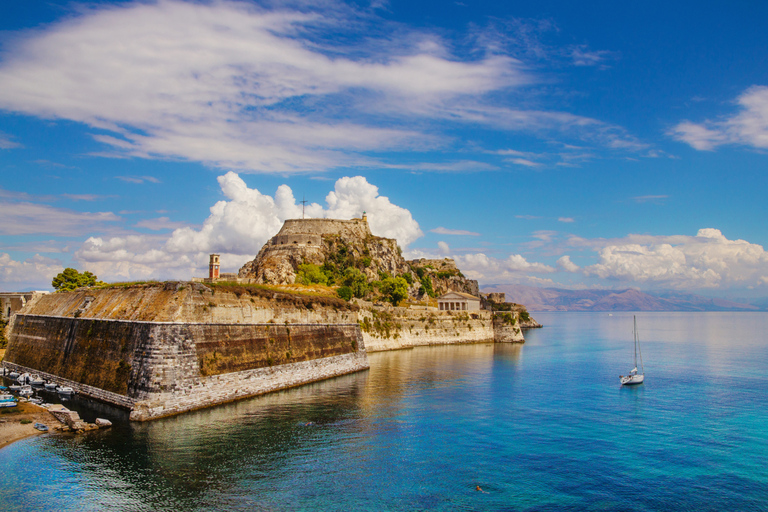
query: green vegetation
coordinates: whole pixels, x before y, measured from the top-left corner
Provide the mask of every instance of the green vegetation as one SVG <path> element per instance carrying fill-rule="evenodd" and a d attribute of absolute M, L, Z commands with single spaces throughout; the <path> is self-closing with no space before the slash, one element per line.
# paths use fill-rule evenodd
<path fill-rule="evenodd" d="M 5 336 L 5 329 L 7 325 L 8 321 L 0 321 L 0 349 L 5 349 L 7 346 L 8 341 L 6 337 Z"/>
<path fill-rule="evenodd" d="M 388 277 L 381 282 L 380 291 L 390 303 L 396 306 L 408 296 L 408 286 L 406 280 L 401 277 Z"/>
<path fill-rule="evenodd" d="M 517 318 L 514 314 L 510 313 L 497 313 L 494 317 L 499 318 L 506 324 L 515 325 L 517 322 Z"/>
<path fill-rule="evenodd" d="M 356 268 L 347 268 L 342 279 L 342 284 L 346 287 L 350 288 L 353 296 L 358 298 L 362 298 L 370 291 L 370 287 L 368 283 L 368 280 L 365 274 Z"/>
<path fill-rule="evenodd" d="M 58 291 L 67 291 L 76 289 L 82 287 L 88 287 L 107 284 L 97 280 L 97 276 L 88 271 L 81 273 L 75 269 L 71 268 L 67 268 L 52 279 L 52 287 Z"/>
<path fill-rule="evenodd" d="M 430 297 L 435 297 L 435 293 L 433 289 L 432 282 L 431 278 L 427 275 L 424 275 L 421 279 L 421 286 L 419 290 L 420 295 L 426 294 Z"/>
<path fill-rule="evenodd" d="M 352 296 L 353 298 L 353 293 L 351 288 L 347 286 L 343 286 L 337 289 L 337 294 L 343 299 L 347 301 L 351 300 Z"/>
<path fill-rule="evenodd" d="M 520 320 L 526 322 L 530 320 L 530 317 L 528 312 L 526 311 L 528 310 L 523 310 L 519 312 L 519 316 Z"/>
<path fill-rule="evenodd" d="M 297 273 L 295 282 L 306 285 L 316 284 L 327 285 L 329 284 L 329 276 L 317 265 L 307 263 L 300 265 Z"/>

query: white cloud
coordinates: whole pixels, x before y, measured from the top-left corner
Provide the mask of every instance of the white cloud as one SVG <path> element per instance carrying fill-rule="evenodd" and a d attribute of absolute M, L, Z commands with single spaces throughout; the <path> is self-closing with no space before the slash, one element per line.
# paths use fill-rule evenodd
<path fill-rule="evenodd" d="M 17 142 L 13 141 L 10 136 L 0 131 L 0 149 L 10 149 L 22 147 L 22 145 Z"/>
<path fill-rule="evenodd" d="M 3 219 L 0 223 L 0 235 L 16 235 L 49 234 L 60 236 L 76 236 L 93 229 L 103 228 L 106 224 L 122 220 L 112 212 L 81 212 L 28 202 L 0 201 L 0 209 Z"/>
<path fill-rule="evenodd" d="M 460 236 L 458 235 L 469 236 L 480 236 L 480 233 L 470 231 L 450 229 L 442 227 L 440 227 L 430 230 L 430 232 L 438 234 L 449 235 L 455 235 Z"/>
<path fill-rule="evenodd" d="M 170 157 L 206 162 L 220 167 L 266 172 L 286 172 L 322 169 L 359 162 L 352 152 L 410 146 L 427 138 L 407 128 L 379 128 L 357 113 L 385 110 L 388 115 L 407 118 L 416 111 L 409 106 L 438 108 L 442 102 L 465 96 L 477 96 L 530 82 L 520 62 L 504 55 L 490 55 L 467 63 L 454 58 L 437 38 L 413 33 L 400 35 L 408 44 L 397 45 L 391 38 L 371 39 L 354 48 L 328 47 L 320 32 L 360 30 L 360 20 L 352 24 L 340 11 L 328 10 L 322 14 L 278 9 L 268 11 L 244 2 L 203 3 L 162 0 L 87 10 L 77 16 L 15 38 L 0 69 L 0 107 L 46 118 L 76 120 L 110 133 L 94 134 L 95 139 L 110 147 L 113 153 L 144 157 Z M 341 107 L 346 112 L 339 117 L 332 112 Z"/>
<path fill-rule="evenodd" d="M 62 263 L 58 260 L 41 256 L 38 254 L 24 261 L 14 261 L 8 253 L 0 253 L 0 287 L 6 291 L 27 291 L 31 289 L 50 289 L 52 278 L 64 270 Z"/>
<path fill-rule="evenodd" d="M 567 272 L 575 273 L 581 270 L 579 266 L 573 263 L 568 255 L 565 255 L 558 259 L 556 263 L 558 267 Z"/>
<path fill-rule="evenodd" d="M 439 250 L 443 255 L 447 255 L 450 254 L 450 249 L 449 244 L 443 241 L 439 241 L 438 244 Z"/>
<path fill-rule="evenodd" d="M 738 113 L 719 121 L 709 121 L 699 124 L 688 121 L 684 121 L 675 126 L 670 133 L 673 137 L 686 143 L 699 150 L 712 150 L 723 144 L 739 144 L 761 149 L 768 149 L 768 86 L 754 86 L 749 88 L 737 98 L 736 102 L 741 109 Z"/>
<path fill-rule="evenodd" d="M 213 2 L 158 0 L 82 9 L 71 18 L 9 37 L 0 70 L 0 108 L 48 119 L 68 119 L 93 127 L 93 138 L 107 148 L 92 154 L 101 156 L 182 159 L 245 172 L 285 173 L 315 171 L 338 167 L 380 165 L 368 152 L 424 150 L 455 140 L 444 129 L 447 124 L 482 124 L 496 129 L 535 132 L 550 140 L 552 131 L 617 149 L 633 151 L 646 147 L 620 127 L 569 113 L 514 109 L 509 92 L 538 81 L 531 67 L 510 56 L 507 50 L 477 41 L 473 61 L 456 56 L 438 34 L 401 26 L 329 1 L 319 6 L 306 3 L 292 10 L 287 4 L 268 10 L 251 3 L 221 0 Z M 469 160 L 444 164 L 424 163 L 417 169 L 444 171 L 472 171 L 493 169 L 489 164 Z M 599 63 L 606 55 L 579 47 L 572 52 L 575 63 Z M 532 158 L 518 158 L 516 164 L 538 166 Z M 129 182 L 153 181 L 147 177 L 123 176 Z M 17 144 L 0 136 L 0 148 Z"/>
<path fill-rule="evenodd" d="M 177 222 L 171 221 L 169 217 L 160 217 L 158 218 L 141 220 L 134 225 L 134 227 L 143 228 L 157 231 L 164 230 L 177 229 L 188 225 L 184 222 Z"/>
<path fill-rule="evenodd" d="M 157 278 L 187 279 L 204 270 L 211 252 L 221 253 L 222 269 L 233 272 L 255 256 L 267 240 L 277 233 L 286 219 L 301 218 L 302 208 L 287 185 L 281 185 L 272 197 L 249 187 L 237 173 L 229 172 L 217 178 L 225 199 L 210 207 L 210 215 L 199 229 L 184 227 L 177 229 L 168 237 L 140 235 L 108 238 L 90 237 L 76 253 L 75 257 L 86 264 L 87 269 L 108 280 L 127 280 Z M 399 244 L 405 247 L 423 234 L 408 210 L 391 203 L 387 197 L 379 195 L 378 188 L 361 176 L 340 178 L 326 198 L 327 209 L 316 203 L 306 205 L 305 215 L 309 218 L 336 218 L 347 219 L 360 216 L 365 210 L 372 231 L 375 235 L 398 239 Z"/>
<path fill-rule="evenodd" d="M 154 177 L 150 176 L 116 176 L 115 178 L 128 183 L 141 184 L 146 182 L 155 183 L 160 183 L 160 180 Z"/>
<path fill-rule="evenodd" d="M 762 246 L 742 240 L 729 240 L 717 229 L 707 228 L 699 230 L 695 237 L 685 236 L 662 237 L 638 236 L 621 241 L 613 241 L 599 248 L 599 262 L 584 268 L 585 273 L 605 279 L 617 280 L 680 289 L 715 288 L 725 288 L 749 286 L 759 282 L 759 278 L 768 273 L 768 255 Z"/>
<path fill-rule="evenodd" d="M 576 221 L 573 218 L 569 217 L 559 217 L 558 220 L 559 222 L 568 223 L 572 223 Z"/>

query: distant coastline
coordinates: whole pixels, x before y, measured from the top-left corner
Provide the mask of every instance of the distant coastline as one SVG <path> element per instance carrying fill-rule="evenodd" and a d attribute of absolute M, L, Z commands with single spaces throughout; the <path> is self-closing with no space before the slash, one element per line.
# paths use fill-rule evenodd
<path fill-rule="evenodd" d="M 504 292 L 510 301 L 525 304 L 527 309 L 532 312 L 583 311 L 751 311 L 768 311 L 768 301 L 764 300 L 751 303 L 704 297 L 699 295 L 667 292 L 667 293 L 652 294 L 631 288 L 622 290 L 602 290 L 598 289 L 574 290 L 551 288 L 539 288 L 521 285 L 501 284 L 497 285 L 486 285 L 481 288 L 482 293 Z"/>

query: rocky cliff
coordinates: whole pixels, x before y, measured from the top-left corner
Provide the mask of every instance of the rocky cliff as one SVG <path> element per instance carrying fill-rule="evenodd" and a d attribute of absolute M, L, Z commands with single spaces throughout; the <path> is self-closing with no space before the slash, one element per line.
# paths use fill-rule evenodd
<path fill-rule="evenodd" d="M 254 260 L 243 266 L 238 273 L 238 278 L 251 280 L 256 283 L 283 284 L 294 283 L 300 266 L 307 263 L 321 267 L 330 274 L 338 274 L 349 268 L 354 268 L 363 272 L 369 282 L 380 280 L 383 275 L 404 277 L 408 284 L 409 295 L 413 298 L 428 296 L 435 297 L 452 290 L 480 296 L 477 282 L 464 277 L 452 259 L 423 259 L 406 261 L 402 256 L 396 240 L 372 235 L 366 217 L 359 219 L 344 220 L 328 219 L 305 219 L 287 220 L 282 228 L 261 250 Z"/>
<path fill-rule="evenodd" d="M 330 219 L 303 219 L 287 220 L 281 230 L 266 243 L 254 260 L 245 264 L 238 273 L 239 278 L 251 279 L 257 283 L 280 284 L 292 284 L 295 280 L 299 265 L 308 263 L 320 266 L 351 267 L 360 269 L 370 280 L 379 279 L 380 273 L 398 275 L 407 272 L 408 268 L 400 253 L 396 240 L 375 236 L 371 233 L 366 217 L 359 219 L 344 220 Z"/>

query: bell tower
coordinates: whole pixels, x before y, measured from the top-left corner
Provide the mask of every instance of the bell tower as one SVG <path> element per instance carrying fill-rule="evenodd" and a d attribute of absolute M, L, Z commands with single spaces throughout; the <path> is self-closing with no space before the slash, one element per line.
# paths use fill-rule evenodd
<path fill-rule="evenodd" d="M 209 278 L 213 280 L 214 279 L 218 279 L 220 275 L 220 255 L 216 254 L 210 254 L 209 271 Z"/>

